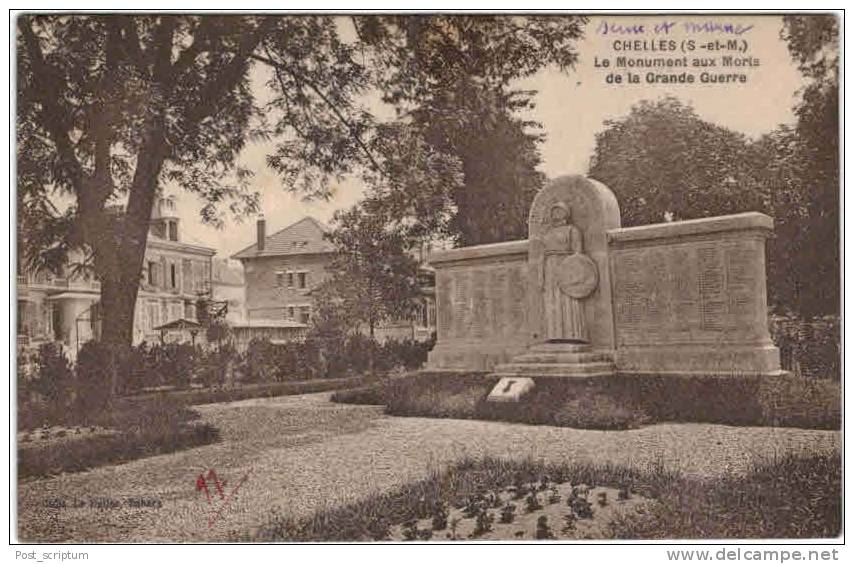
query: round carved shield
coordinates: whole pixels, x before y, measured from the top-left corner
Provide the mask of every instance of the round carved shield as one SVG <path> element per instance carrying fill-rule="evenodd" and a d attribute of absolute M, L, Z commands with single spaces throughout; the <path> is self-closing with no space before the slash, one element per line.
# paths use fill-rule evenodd
<path fill-rule="evenodd" d="M 572 254 L 560 258 L 557 266 L 558 280 L 559 287 L 564 294 L 575 299 L 583 299 L 590 295 L 596 288 L 598 284 L 598 271 L 595 262 L 585 254 Z"/>

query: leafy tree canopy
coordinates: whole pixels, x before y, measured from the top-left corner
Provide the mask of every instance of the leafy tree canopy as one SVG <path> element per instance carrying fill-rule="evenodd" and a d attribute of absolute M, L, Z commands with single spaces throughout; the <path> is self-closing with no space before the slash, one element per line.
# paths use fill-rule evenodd
<path fill-rule="evenodd" d="M 384 100 L 395 107 L 399 118 L 417 128 L 430 150 L 459 158 L 462 177 L 446 194 L 448 204 L 439 207 L 444 217 L 430 228 L 464 246 L 525 237 L 527 213 L 532 197 L 545 181 L 544 175 L 536 170 L 540 162 L 538 144 L 542 139 L 538 124 L 518 117 L 520 110 L 532 108 L 535 92 L 520 90 L 514 86 L 518 80 L 527 77 L 549 65 L 568 72 L 578 60 L 574 42 L 581 38 L 586 17 L 571 17 L 437 16 L 399 16 L 356 18 L 356 28 L 360 39 L 371 48 L 374 66 L 379 72 L 378 84 Z"/>
<path fill-rule="evenodd" d="M 519 211 L 540 179 L 536 172 L 536 138 L 512 112 L 530 103 L 532 94 L 512 90 L 512 83 L 552 63 L 565 71 L 576 61 L 572 43 L 581 36 L 583 18 L 436 16 L 412 17 L 353 17 L 356 40 L 343 39 L 343 20 L 331 16 L 195 15 L 25 15 L 17 18 L 17 81 L 18 200 L 22 221 L 19 242 L 33 263 L 53 267 L 70 247 L 88 248 L 92 265 L 102 285 L 105 339 L 128 344 L 152 204 L 168 182 L 202 198 L 202 219 L 217 224 L 224 206 L 239 215 L 257 209 L 257 196 L 250 188 L 252 174 L 237 165 L 237 157 L 248 141 L 262 138 L 275 142 L 267 163 L 280 174 L 286 189 L 311 197 L 328 197 L 331 180 L 358 173 L 395 214 L 385 214 L 415 237 L 430 233 L 451 234 L 466 243 L 475 236 L 469 216 L 481 211 L 473 202 L 486 193 L 501 200 L 500 221 L 488 237 L 512 236 L 512 215 Z M 376 91 L 401 111 L 395 121 L 383 123 L 364 108 L 365 96 Z M 508 167 L 508 184 L 495 184 L 482 164 L 507 157 L 518 140 L 522 154 Z M 253 92 L 250 71 L 259 64 L 269 69 L 269 96 L 259 101 Z M 72 201 L 67 211 L 52 210 L 46 202 L 60 192 Z M 506 131 L 508 137 L 492 147 L 479 141 L 478 135 Z"/>
<path fill-rule="evenodd" d="M 633 107 L 628 115 L 621 119 L 605 121 L 605 130 L 596 135 L 596 145 L 589 169 L 590 176 L 608 185 L 615 193 L 620 204 L 623 226 L 630 226 L 727 214 L 743 211 L 764 209 L 770 195 L 756 186 L 752 174 L 758 161 L 756 152 L 751 150 L 749 140 L 741 134 L 702 120 L 691 107 L 671 96 L 655 101 L 643 101 Z"/>

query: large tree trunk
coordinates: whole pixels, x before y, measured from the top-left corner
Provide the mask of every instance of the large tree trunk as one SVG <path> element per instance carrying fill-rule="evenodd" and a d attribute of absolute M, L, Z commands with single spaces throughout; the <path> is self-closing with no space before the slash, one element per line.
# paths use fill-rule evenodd
<path fill-rule="evenodd" d="M 104 313 L 102 318 L 101 339 L 104 343 L 127 346 L 132 345 L 133 335 L 133 326 L 134 310 L 137 293 L 136 288 L 130 288 L 128 284 L 123 284 L 121 280 L 112 277 L 102 281 L 101 290 L 101 306 Z"/>
<path fill-rule="evenodd" d="M 101 341 L 107 348 L 109 355 L 107 360 L 110 364 L 111 380 L 111 396 L 115 397 L 123 392 L 124 380 L 127 376 L 120 362 L 124 352 L 131 346 L 133 338 L 133 323 L 136 294 L 136 288 L 130 289 L 127 284 L 123 284 L 119 277 L 109 277 L 101 281 L 101 309 L 104 314 L 101 321 Z"/>
<path fill-rule="evenodd" d="M 369 334 L 370 338 L 369 349 L 369 374 L 372 379 L 375 375 L 375 321 L 372 314 L 369 321 Z"/>
<path fill-rule="evenodd" d="M 151 214 L 157 191 L 157 180 L 166 157 L 162 118 L 155 115 L 149 118 L 148 131 L 139 154 L 132 187 L 125 213 L 114 226 L 116 235 L 109 241 L 101 240 L 102 245 L 95 253 L 101 257 L 99 272 L 101 284 L 102 323 L 101 341 L 109 346 L 111 352 L 112 386 L 113 395 L 119 394 L 123 387 L 121 379 L 126 375 L 121 373 L 118 361 L 122 352 L 133 345 L 134 312 L 144 260 Z"/>

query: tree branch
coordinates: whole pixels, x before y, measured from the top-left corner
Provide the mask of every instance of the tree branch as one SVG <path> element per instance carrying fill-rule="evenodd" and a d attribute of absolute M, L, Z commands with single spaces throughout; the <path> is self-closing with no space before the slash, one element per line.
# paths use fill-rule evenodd
<path fill-rule="evenodd" d="M 238 47 L 237 51 L 232 59 L 220 73 L 201 89 L 205 94 L 204 102 L 193 107 L 188 113 L 187 119 L 192 124 L 196 124 L 208 117 L 215 114 L 219 109 L 219 102 L 240 80 L 246 64 L 266 33 L 272 29 L 276 22 L 276 17 L 264 17 L 255 31 L 245 36 Z"/>
<path fill-rule="evenodd" d="M 202 52 L 207 43 L 207 34 L 206 23 L 210 20 L 203 18 L 195 28 L 193 38 L 193 42 L 183 51 L 178 56 L 170 71 L 172 76 L 173 80 L 177 79 L 181 73 L 193 63 L 198 55 Z"/>
<path fill-rule="evenodd" d="M 150 78 L 148 68 L 146 62 L 146 54 L 142 47 L 135 22 L 135 17 L 127 16 L 116 16 L 120 19 L 124 33 L 124 46 L 126 50 L 126 55 L 133 63 L 143 78 Z"/>
<path fill-rule="evenodd" d="M 353 125 L 350 122 L 319 88 L 316 84 L 284 65 L 267 56 L 252 54 L 251 58 L 264 63 L 274 68 L 278 82 L 284 93 L 285 87 L 284 83 L 278 73 L 279 69 L 287 73 L 299 83 L 304 83 L 309 86 L 335 115 L 338 120 L 346 127 L 376 171 L 382 175 L 382 171 L 373 154 L 363 141 Z"/>
<path fill-rule="evenodd" d="M 75 153 L 70 138 L 70 129 L 64 111 L 56 100 L 62 99 L 60 83 L 53 70 L 45 61 L 38 39 L 33 30 L 28 16 L 20 16 L 19 21 L 19 29 L 24 39 L 28 57 L 32 66 L 33 89 L 38 100 L 42 106 L 39 116 L 42 126 L 46 129 L 57 149 L 58 154 L 74 191 L 79 196 L 85 193 L 84 186 L 87 175 Z"/>
<path fill-rule="evenodd" d="M 103 204 L 113 192 L 115 188 L 111 172 L 111 149 L 113 138 L 114 112 L 116 99 L 114 94 L 120 60 L 123 56 L 120 21 L 110 18 L 107 22 L 107 35 L 105 45 L 105 73 L 98 87 L 98 100 L 92 111 L 90 120 L 95 149 L 94 154 L 94 187 L 97 193 L 96 203 Z"/>

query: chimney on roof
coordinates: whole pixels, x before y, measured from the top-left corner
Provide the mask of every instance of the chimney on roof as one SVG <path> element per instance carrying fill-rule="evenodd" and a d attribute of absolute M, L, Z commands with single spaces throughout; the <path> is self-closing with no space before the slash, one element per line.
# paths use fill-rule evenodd
<path fill-rule="evenodd" d="M 265 247 L 266 229 L 266 222 L 262 214 L 257 221 L 257 251 L 263 251 Z"/>

